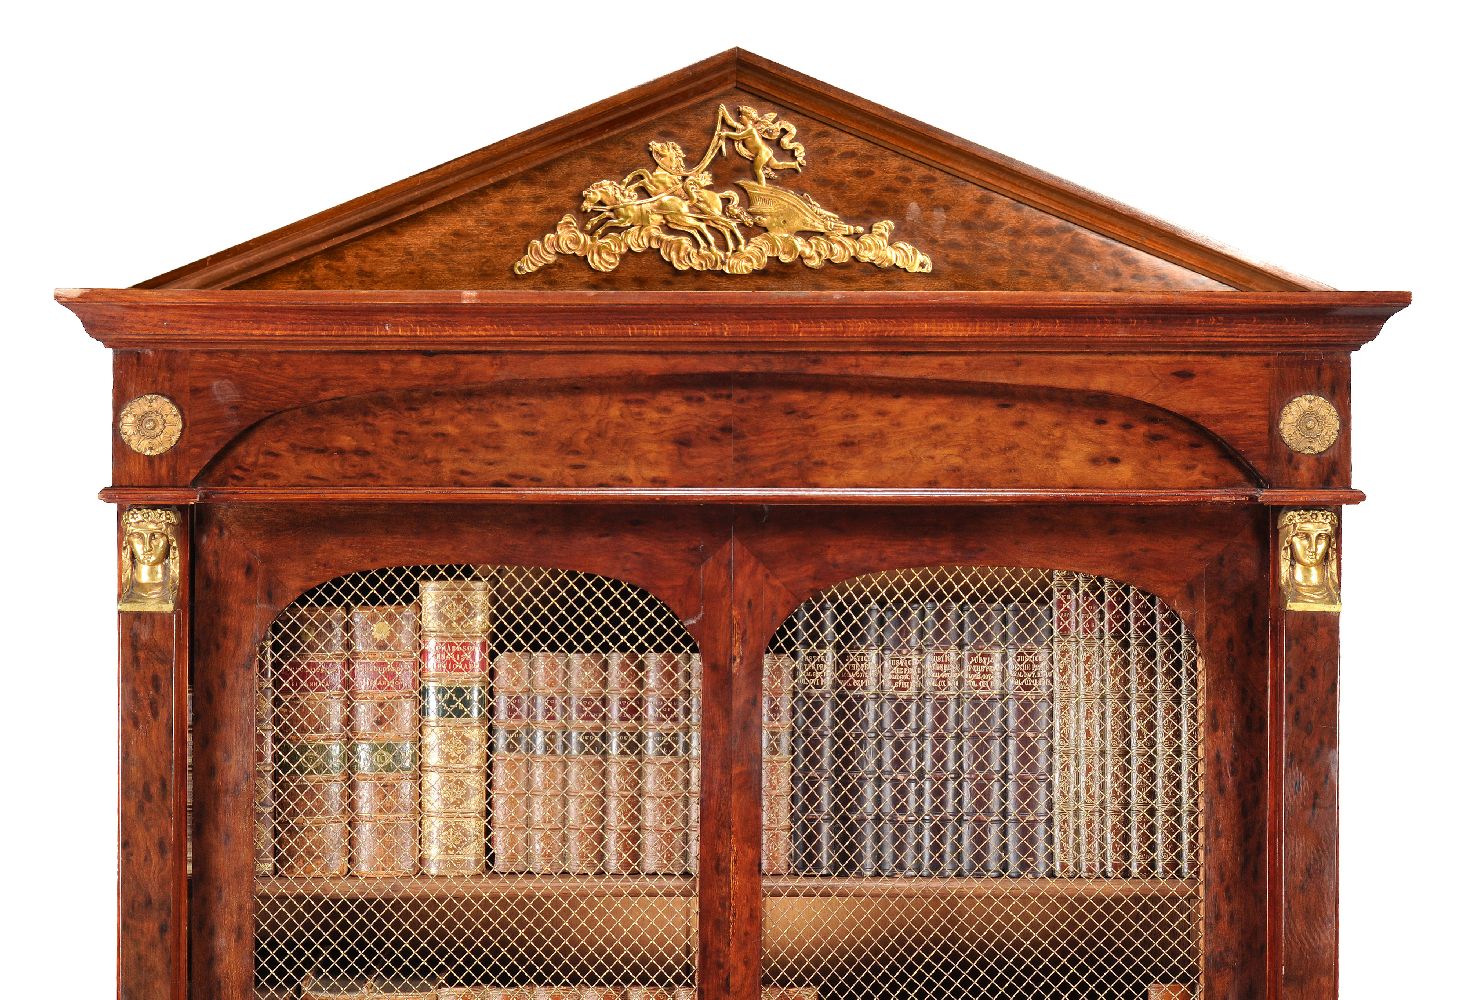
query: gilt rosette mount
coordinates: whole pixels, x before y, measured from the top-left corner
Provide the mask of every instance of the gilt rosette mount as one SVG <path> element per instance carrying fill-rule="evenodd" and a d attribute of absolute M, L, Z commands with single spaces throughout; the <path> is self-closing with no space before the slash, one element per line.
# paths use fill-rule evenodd
<path fill-rule="evenodd" d="M 125 444 L 134 451 L 147 456 L 155 456 L 170 450 L 179 441 L 182 431 L 182 415 L 177 405 L 168 397 L 157 394 L 146 394 L 130 400 L 120 411 L 118 423 L 118 431 Z"/>
<path fill-rule="evenodd" d="M 1279 421 L 1279 431 L 1287 446 L 1297 453 L 1311 455 L 1322 453 L 1331 447 L 1339 437 L 1341 422 L 1339 412 L 1329 400 L 1315 394 L 1304 394 L 1291 399 L 1281 410 Z"/>
<path fill-rule="evenodd" d="M 566 213 L 551 232 L 532 243 L 513 268 L 517 275 L 528 275 L 564 256 L 582 256 L 595 271 L 612 272 L 626 254 L 655 250 L 677 270 L 713 271 L 741 275 L 764 269 L 773 258 L 784 263 L 800 262 L 812 268 L 855 261 L 917 273 L 931 272 L 931 258 L 905 242 L 889 242 L 894 228 L 892 221 L 873 222 L 869 230 L 846 222 L 805 193 L 781 187 L 778 179 L 787 172 L 800 173 L 806 164 L 806 152 L 790 122 L 742 105 L 734 114 L 720 104 L 706 152 L 696 165 L 687 166 L 683 149 L 677 142 L 654 141 L 648 144 L 654 168 L 640 167 L 618 180 L 600 179 L 583 190 L 581 209 L 585 219 Z M 727 159 L 731 150 L 748 165 L 751 176 L 734 182 L 744 191 L 716 190 L 710 168 L 716 159 Z"/>

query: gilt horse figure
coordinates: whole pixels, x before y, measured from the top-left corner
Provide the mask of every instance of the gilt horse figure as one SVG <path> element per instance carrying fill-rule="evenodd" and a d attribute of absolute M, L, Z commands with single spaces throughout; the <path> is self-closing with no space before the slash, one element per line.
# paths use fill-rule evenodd
<path fill-rule="evenodd" d="M 588 233 L 598 237 L 611 228 L 635 228 L 665 225 L 670 229 L 688 232 L 699 249 L 718 250 L 710 227 L 722 233 L 731 251 L 734 239 L 740 235 L 732 224 L 722 217 L 696 212 L 687 199 L 670 194 L 661 194 L 639 200 L 626 185 L 610 180 L 599 180 L 583 192 L 582 211 L 592 214 L 596 218 L 587 228 Z"/>

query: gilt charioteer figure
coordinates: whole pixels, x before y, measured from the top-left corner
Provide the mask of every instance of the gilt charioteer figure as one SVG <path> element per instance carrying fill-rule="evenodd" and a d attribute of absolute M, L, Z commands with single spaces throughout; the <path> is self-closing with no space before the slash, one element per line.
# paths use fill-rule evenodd
<path fill-rule="evenodd" d="M 583 225 L 574 215 L 564 215 L 553 232 L 531 243 L 513 270 L 520 275 L 532 273 L 563 255 L 583 256 L 595 270 L 612 271 L 626 253 L 655 249 L 678 270 L 710 270 L 741 275 L 764 268 L 772 256 L 786 263 L 798 259 L 811 268 L 857 259 L 883 268 L 898 267 L 913 273 L 931 272 L 930 258 L 907 243 L 889 243 L 892 222 L 876 222 L 869 233 L 819 205 L 809 194 L 791 192 L 772 183 L 781 171 L 801 172 L 806 164 L 804 145 L 796 141 L 797 127 L 772 112 L 764 114 L 742 105 L 736 115 L 720 104 L 706 151 L 699 163 L 688 167 L 680 143 L 656 140 L 648 144 L 654 168 L 638 168 L 619 180 L 601 179 L 584 190 L 581 210 L 592 218 Z M 744 191 L 747 205 L 733 189 L 716 191 L 710 167 L 717 158 L 727 158 L 731 147 L 736 156 L 750 163 L 752 177 L 735 181 Z M 747 238 L 743 227 L 764 230 Z"/>

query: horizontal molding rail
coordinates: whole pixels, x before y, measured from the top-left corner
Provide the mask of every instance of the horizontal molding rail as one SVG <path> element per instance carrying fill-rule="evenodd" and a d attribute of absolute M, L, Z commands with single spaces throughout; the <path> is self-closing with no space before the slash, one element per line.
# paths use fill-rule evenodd
<path fill-rule="evenodd" d="M 1346 506 L 1363 502 L 1366 494 L 1351 488 L 1317 489 L 1234 488 L 1201 490 L 1001 489 L 813 488 L 645 488 L 347 487 L 216 487 L 110 486 L 99 492 L 102 500 L 123 505 L 142 504 L 187 505 L 206 503 L 513 503 L 824 505 L 885 505 L 940 506 L 1053 504 L 1141 505 L 1256 504 L 1271 506 Z"/>

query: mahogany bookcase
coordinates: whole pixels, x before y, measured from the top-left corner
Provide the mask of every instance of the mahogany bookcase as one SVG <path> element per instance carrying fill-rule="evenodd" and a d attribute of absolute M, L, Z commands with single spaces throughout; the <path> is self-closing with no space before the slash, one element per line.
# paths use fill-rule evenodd
<path fill-rule="evenodd" d="M 762 987 L 816 988 L 820 995 L 1312 998 L 1336 996 L 1336 703 L 1341 509 L 1364 499 L 1350 479 L 1350 359 L 1410 297 L 1398 292 L 1341 292 L 1240 258 L 1060 180 L 736 50 L 133 288 L 57 292 L 114 358 L 114 481 L 102 496 L 119 507 L 120 784 L 119 995 L 130 1000 L 233 1000 L 295 993 L 299 979 L 263 970 L 284 953 L 362 977 L 417 973 L 431 986 L 492 985 L 444 956 L 467 949 L 512 986 L 696 987 L 707 999 L 755 1000 Z M 702 713 L 683 716 L 701 736 L 683 824 L 702 844 L 681 877 L 542 870 L 451 879 L 256 876 L 257 652 L 301 596 L 392 567 L 511 568 L 586 579 L 684 630 Z M 769 858 L 761 789 L 769 796 L 771 655 L 811 659 L 793 622 L 843 593 L 849 653 L 862 615 L 924 593 L 940 602 L 991 602 L 996 579 L 1039 609 L 1043 631 L 1017 640 L 1042 667 L 1044 762 L 1029 767 L 1045 796 L 1028 847 L 988 870 L 919 857 L 864 868 L 852 846 L 813 862 L 810 810 L 849 810 L 860 782 L 830 779 L 845 804 L 815 806 L 801 757 L 830 736 L 807 710 L 820 683 L 797 666 L 792 858 Z M 1182 736 L 1147 735 L 1148 715 L 1096 678 L 1104 719 L 1141 718 L 1140 728 L 1090 731 L 1084 692 L 1066 694 L 1064 637 L 1080 634 L 1057 594 L 1077 581 L 1099 593 L 1105 621 L 1124 622 L 1108 594 L 1151 609 L 1147 633 L 1097 631 L 1095 649 L 1167 648 L 1190 687 L 1165 695 Z M 1121 775 L 1140 750 L 1166 744 L 1177 759 L 1181 870 L 1143 872 L 1142 835 L 1096 841 L 1090 868 L 1074 856 L 1087 808 L 1160 827 L 1165 809 Z M 679 899 L 680 953 L 639 980 L 612 954 L 671 909 L 618 909 L 618 896 Z M 310 898 L 284 936 L 264 944 L 263 913 L 287 899 Z M 912 688 L 939 705 L 934 653 L 906 634 L 919 665 Z M 1012 820 L 1020 809 L 1006 784 L 992 808 Z M 539 605 L 542 623 L 582 613 Z M 359 942 L 324 959 L 326 938 Z M 981 641 L 953 641 L 972 660 Z"/>

